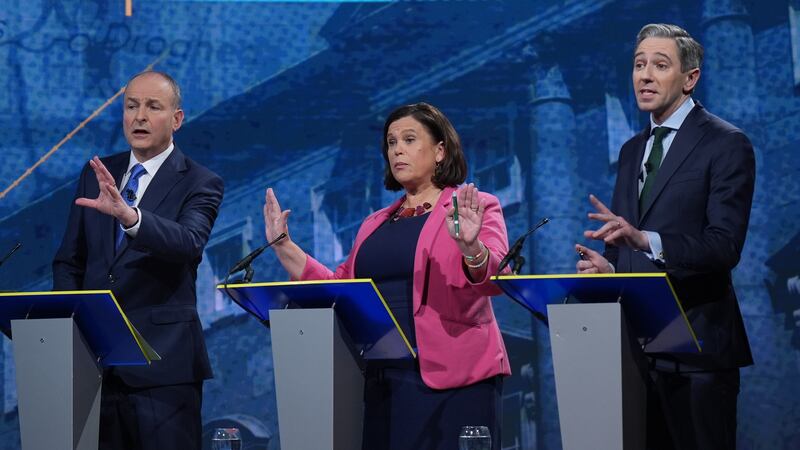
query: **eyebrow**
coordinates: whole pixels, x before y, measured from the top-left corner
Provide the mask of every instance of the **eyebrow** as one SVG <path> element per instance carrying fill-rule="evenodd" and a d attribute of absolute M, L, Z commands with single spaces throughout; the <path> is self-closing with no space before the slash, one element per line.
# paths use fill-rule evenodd
<path fill-rule="evenodd" d="M 160 99 L 154 98 L 148 98 L 142 99 L 144 100 L 134 97 L 128 97 L 124 100 L 127 102 L 128 101 L 133 101 L 137 103 L 143 103 L 141 102 L 148 103 L 163 103 Z"/>
<path fill-rule="evenodd" d="M 672 60 L 669 55 L 666 54 L 662 52 L 655 52 L 655 56 L 656 55 L 660 56 L 666 59 L 670 62 L 672 62 Z M 644 52 L 639 52 L 634 55 L 634 59 L 639 58 L 639 57 L 644 55 Z"/>
<path fill-rule="evenodd" d="M 398 133 L 413 132 L 417 133 L 417 130 L 412 128 L 407 128 L 405 129 L 399 130 Z M 390 131 L 386 134 L 391 134 L 394 132 Z"/>

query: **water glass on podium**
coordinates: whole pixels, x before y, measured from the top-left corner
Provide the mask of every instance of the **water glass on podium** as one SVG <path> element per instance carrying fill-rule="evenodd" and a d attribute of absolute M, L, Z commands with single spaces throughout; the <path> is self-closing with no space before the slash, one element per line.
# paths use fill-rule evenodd
<path fill-rule="evenodd" d="M 242 443 L 239 430 L 236 428 L 217 428 L 212 437 L 212 450 L 241 450 L 242 446 Z"/>
<path fill-rule="evenodd" d="M 459 450 L 491 450 L 492 446 L 492 442 L 490 432 L 488 426 L 462 426 L 459 438 Z"/>

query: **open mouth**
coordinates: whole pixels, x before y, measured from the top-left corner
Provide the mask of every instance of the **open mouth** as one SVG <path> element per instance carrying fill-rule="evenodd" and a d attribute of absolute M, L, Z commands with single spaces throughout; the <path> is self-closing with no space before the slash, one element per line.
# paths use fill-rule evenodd
<path fill-rule="evenodd" d="M 149 135 L 150 133 L 149 131 L 142 129 L 136 129 L 131 133 L 135 136 L 139 136 L 141 137 Z"/>

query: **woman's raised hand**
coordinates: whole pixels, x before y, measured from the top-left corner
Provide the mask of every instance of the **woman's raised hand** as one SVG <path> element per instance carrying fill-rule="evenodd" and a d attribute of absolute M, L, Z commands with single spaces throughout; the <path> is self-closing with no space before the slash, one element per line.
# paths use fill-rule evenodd
<path fill-rule="evenodd" d="M 288 237 L 288 217 L 292 210 L 281 210 L 280 205 L 271 187 L 266 190 L 265 203 L 263 210 L 265 225 L 265 231 L 267 242 L 271 242 L 282 233 L 286 233 L 287 238 L 281 240 L 277 245 L 290 240 Z"/>
<path fill-rule="evenodd" d="M 455 208 L 451 206 L 447 216 L 447 221 L 448 231 L 450 235 L 459 245 L 464 250 L 470 249 L 477 246 L 477 239 L 482 225 L 483 217 L 486 205 L 485 201 L 480 199 L 478 190 L 471 182 L 457 191 L 458 214 L 459 224 L 459 232 L 457 237 L 455 230 Z"/>

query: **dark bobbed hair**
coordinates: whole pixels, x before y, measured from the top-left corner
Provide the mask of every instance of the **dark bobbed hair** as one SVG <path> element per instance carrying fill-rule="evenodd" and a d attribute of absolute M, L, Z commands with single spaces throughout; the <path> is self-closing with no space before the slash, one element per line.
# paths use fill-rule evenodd
<path fill-rule="evenodd" d="M 384 186 L 391 191 L 398 191 L 404 188 L 393 176 L 389 162 L 387 136 L 390 125 L 394 122 L 405 117 L 412 117 L 424 126 L 433 139 L 435 143 L 442 142 L 444 147 L 444 158 L 438 165 L 431 180 L 436 187 L 440 188 L 457 186 L 465 181 L 467 173 L 467 165 L 458 134 L 446 116 L 437 108 L 427 103 L 422 102 L 399 107 L 390 113 L 386 120 L 383 128 L 382 145 L 382 152 L 385 163 Z"/>

